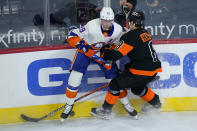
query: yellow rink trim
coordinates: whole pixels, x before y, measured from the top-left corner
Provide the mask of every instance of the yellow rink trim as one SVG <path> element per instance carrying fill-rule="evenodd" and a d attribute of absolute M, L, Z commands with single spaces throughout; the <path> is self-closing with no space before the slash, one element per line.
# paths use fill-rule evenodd
<path fill-rule="evenodd" d="M 26 122 L 20 118 L 20 114 L 24 114 L 36 118 L 42 117 L 44 115 L 62 106 L 64 104 L 48 104 L 50 105 L 45 105 L 29 106 L 13 108 L 6 108 L 0 109 L 0 124 L 7 124 L 11 123 Z M 163 100 L 162 111 L 197 111 L 197 97 L 173 97 L 169 98 L 164 98 Z M 103 102 L 99 103 L 94 101 L 88 101 L 80 103 L 76 103 L 73 109 L 75 112 L 75 116 L 74 116 L 70 118 L 90 117 L 90 113 L 89 113 L 92 107 L 96 107 L 100 106 Z M 131 103 L 138 112 L 140 112 L 140 110 L 144 103 L 141 99 L 134 99 L 130 100 Z M 120 103 L 119 101 L 114 107 L 113 110 L 116 114 L 124 114 L 126 113 Z M 52 116 L 45 119 L 46 120 L 60 119 L 60 115 L 63 110 L 62 110 Z"/>
<path fill-rule="evenodd" d="M 173 97 L 169 98 L 165 98 L 164 100 L 164 103 L 162 107 L 162 111 L 197 111 L 197 97 Z"/>

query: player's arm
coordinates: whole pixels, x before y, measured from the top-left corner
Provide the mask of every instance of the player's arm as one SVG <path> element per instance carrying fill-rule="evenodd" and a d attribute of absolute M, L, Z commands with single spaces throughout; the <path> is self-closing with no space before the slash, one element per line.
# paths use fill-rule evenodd
<path fill-rule="evenodd" d="M 81 26 L 80 28 L 73 29 L 68 33 L 67 37 L 67 41 L 69 45 L 75 48 L 78 48 L 76 47 L 79 43 L 80 44 L 81 41 L 83 41 L 83 38 L 86 32 L 86 27 L 85 26 Z"/>
<path fill-rule="evenodd" d="M 88 27 L 88 23 L 86 26 L 81 26 L 81 27 L 77 29 L 72 29 L 74 30 L 70 31 L 67 37 L 67 41 L 69 45 L 73 47 L 78 49 L 86 55 L 86 56 L 91 57 L 95 54 L 96 50 L 83 39 L 85 35 L 89 34 L 88 33 L 87 31 Z"/>
<path fill-rule="evenodd" d="M 102 58 L 105 60 L 110 60 L 115 61 L 119 59 L 123 56 L 127 55 L 130 51 L 132 51 L 134 47 L 128 44 L 123 41 L 120 41 L 118 45 L 117 45 L 115 49 L 109 50 L 110 49 L 104 50 L 104 52 Z"/>

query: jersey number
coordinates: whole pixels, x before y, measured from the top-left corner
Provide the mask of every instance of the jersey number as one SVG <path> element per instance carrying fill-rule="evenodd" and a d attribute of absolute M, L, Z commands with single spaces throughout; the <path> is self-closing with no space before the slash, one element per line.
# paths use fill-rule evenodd
<path fill-rule="evenodd" d="M 81 33 L 85 31 L 86 30 L 84 26 L 80 26 L 79 31 Z"/>

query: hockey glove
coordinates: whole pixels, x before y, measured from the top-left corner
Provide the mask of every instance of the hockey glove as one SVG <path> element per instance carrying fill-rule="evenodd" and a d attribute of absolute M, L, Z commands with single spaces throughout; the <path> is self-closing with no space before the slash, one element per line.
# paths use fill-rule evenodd
<path fill-rule="evenodd" d="M 83 40 L 79 42 L 80 43 L 76 45 L 76 49 L 77 48 L 82 51 L 83 51 L 85 55 L 91 58 L 93 57 L 93 56 L 97 51 L 98 50 L 94 50 L 88 43 Z"/>
<path fill-rule="evenodd" d="M 100 57 L 96 55 L 93 55 L 92 59 L 93 59 L 97 62 L 101 64 L 108 70 L 112 69 L 111 68 L 111 66 L 112 62 L 110 61 L 106 61 L 104 60 Z"/>
<path fill-rule="evenodd" d="M 107 63 L 106 62 L 106 61 L 102 59 L 102 58 L 95 54 L 94 54 L 92 58 L 94 60 L 101 64 Z"/>
<path fill-rule="evenodd" d="M 104 46 L 103 46 L 100 51 L 101 53 L 101 55 L 104 51 L 105 50 L 110 50 L 115 49 L 116 45 L 114 44 L 108 44 Z"/>
<path fill-rule="evenodd" d="M 105 65 L 104 63 L 103 65 L 107 70 L 111 70 L 112 61 L 106 61 Z"/>

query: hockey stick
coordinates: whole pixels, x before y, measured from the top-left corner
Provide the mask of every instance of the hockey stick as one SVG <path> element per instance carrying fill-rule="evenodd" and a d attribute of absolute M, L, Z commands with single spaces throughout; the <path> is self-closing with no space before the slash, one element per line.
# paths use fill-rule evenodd
<path fill-rule="evenodd" d="M 22 119 L 30 122 L 39 122 L 39 121 L 44 119 L 53 115 L 64 108 L 65 108 L 65 105 L 62 106 L 58 108 L 59 109 L 54 110 L 47 114 L 39 118 L 33 118 L 28 116 L 24 114 L 22 114 L 20 115 Z M 89 96 L 89 95 L 94 93 L 108 86 L 110 84 L 108 83 L 104 85 L 88 93 L 81 96 L 74 101 L 75 102 L 76 102 L 87 96 Z"/>

